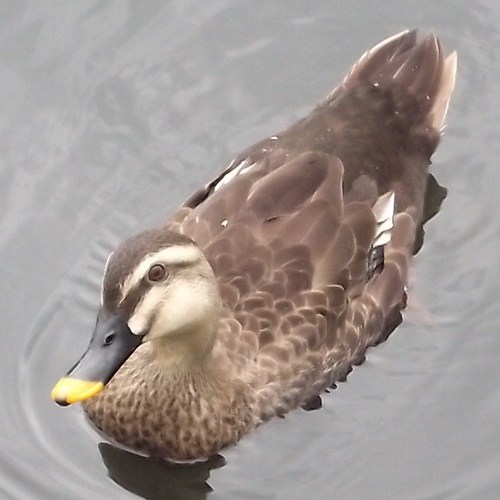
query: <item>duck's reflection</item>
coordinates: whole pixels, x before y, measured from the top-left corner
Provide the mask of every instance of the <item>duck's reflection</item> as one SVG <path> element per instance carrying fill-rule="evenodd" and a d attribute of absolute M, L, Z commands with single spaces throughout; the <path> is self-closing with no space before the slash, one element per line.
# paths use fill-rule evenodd
<path fill-rule="evenodd" d="M 207 482 L 210 476 L 210 470 L 224 466 L 226 460 L 220 455 L 216 455 L 207 461 L 190 464 L 176 464 L 159 459 L 141 456 L 103 442 L 98 445 L 104 463 L 108 470 L 109 477 L 120 486 L 143 498 L 154 500 L 160 499 L 165 500 L 204 500 L 212 489 Z"/>

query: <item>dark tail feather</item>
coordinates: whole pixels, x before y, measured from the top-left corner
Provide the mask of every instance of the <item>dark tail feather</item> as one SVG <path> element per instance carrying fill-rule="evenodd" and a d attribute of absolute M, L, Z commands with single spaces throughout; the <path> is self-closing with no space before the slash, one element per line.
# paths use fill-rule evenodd
<path fill-rule="evenodd" d="M 328 99 L 335 98 L 342 90 L 366 83 L 378 86 L 384 86 L 396 83 L 405 88 L 420 102 L 422 111 L 427 115 L 429 125 L 438 130 L 442 130 L 455 80 L 457 58 L 454 51 L 446 57 L 439 39 L 432 33 L 417 42 L 417 31 L 406 31 L 386 39 L 365 53 L 352 68 L 341 85 L 334 90 Z"/>

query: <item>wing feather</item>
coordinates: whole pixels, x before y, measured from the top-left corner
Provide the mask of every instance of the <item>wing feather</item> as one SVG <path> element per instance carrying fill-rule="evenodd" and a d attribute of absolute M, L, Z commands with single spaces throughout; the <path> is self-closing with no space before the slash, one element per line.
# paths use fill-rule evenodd
<path fill-rule="evenodd" d="M 415 31 L 407 31 L 384 41 L 362 56 L 343 81 L 310 115 L 278 135 L 264 140 L 245 150 L 217 177 L 193 195 L 178 212 L 170 226 L 192 238 L 202 248 L 218 279 L 223 311 L 216 348 L 255 389 L 258 417 L 263 420 L 314 398 L 321 389 L 346 376 L 352 364 L 361 362 L 367 347 L 384 340 L 401 319 L 402 302 L 417 224 L 421 221 L 429 160 L 437 145 L 455 80 L 456 54 L 445 57 L 440 42 L 431 34 L 418 43 Z M 374 245 L 380 245 L 379 259 L 382 265 L 371 276 L 368 261 Z"/>

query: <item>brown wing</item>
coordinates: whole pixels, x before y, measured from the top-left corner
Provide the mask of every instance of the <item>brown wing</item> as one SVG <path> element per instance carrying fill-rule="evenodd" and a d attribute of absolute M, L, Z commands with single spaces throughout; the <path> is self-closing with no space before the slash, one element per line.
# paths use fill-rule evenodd
<path fill-rule="evenodd" d="M 269 170 L 272 160 L 255 166 L 216 191 L 201 204 L 184 214 L 180 229 L 202 247 L 217 276 L 224 308 L 219 335 L 220 355 L 228 356 L 236 369 L 248 372 L 248 379 L 257 389 L 262 418 L 266 418 L 300 404 L 316 394 L 338 376 L 338 370 L 331 363 L 330 350 L 340 359 L 350 358 L 355 354 L 345 351 L 354 349 L 354 338 L 344 338 L 340 332 L 346 320 L 350 298 L 360 294 L 366 283 L 368 254 L 376 228 L 377 222 L 371 208 L 372 201 L 353 201 L 344 206 L 342 191 L 343 167 L 338 159 L 325 154 L 308 152 L 283 163 L 280 167 Z"/>
<path fill-rule="evenodd" d="M 229 359 L 237 372 L 256 388 L 260 419 L 266 419 L 307 401 L 335 380 L 343 378 L 353 364 L 361 361 L 367 347 L 383 340 L 400 321 L 408 262 L 415 235 L 415 224 L 421 220 L 428 164 L 436 147 L 454 81 L 455 55 L 444 58 L 442 48 L 433 34 L 417 44 L 414 31 L 391 38 L 363 56 L 342 84 L 307 117 L 281 133 L 244 150 L 218 177 L 194 194 L 177 214 L 171 226 L 193 238 L 204 251 L 218 278 L 224 310 L 216 350 Z M 386 191 L 395 191 L 397 211 L 391 241 L 385 248 L 384 267 L 372 276 L 368 272 L 369 254 L 378 226 L 372 206 Z"/>

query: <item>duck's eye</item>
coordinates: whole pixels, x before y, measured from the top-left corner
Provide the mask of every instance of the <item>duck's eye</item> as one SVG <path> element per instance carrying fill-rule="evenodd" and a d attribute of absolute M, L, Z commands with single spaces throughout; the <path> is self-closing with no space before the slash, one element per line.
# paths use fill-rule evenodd
<path fill-rule="evenodd" d="M 167 272 L 165 268 L 162 264 L 155 264 L 149 269 L 148 276 L 148 280 L 152 282 L 157 282 L 161 281 L 166 278 Z"/>

